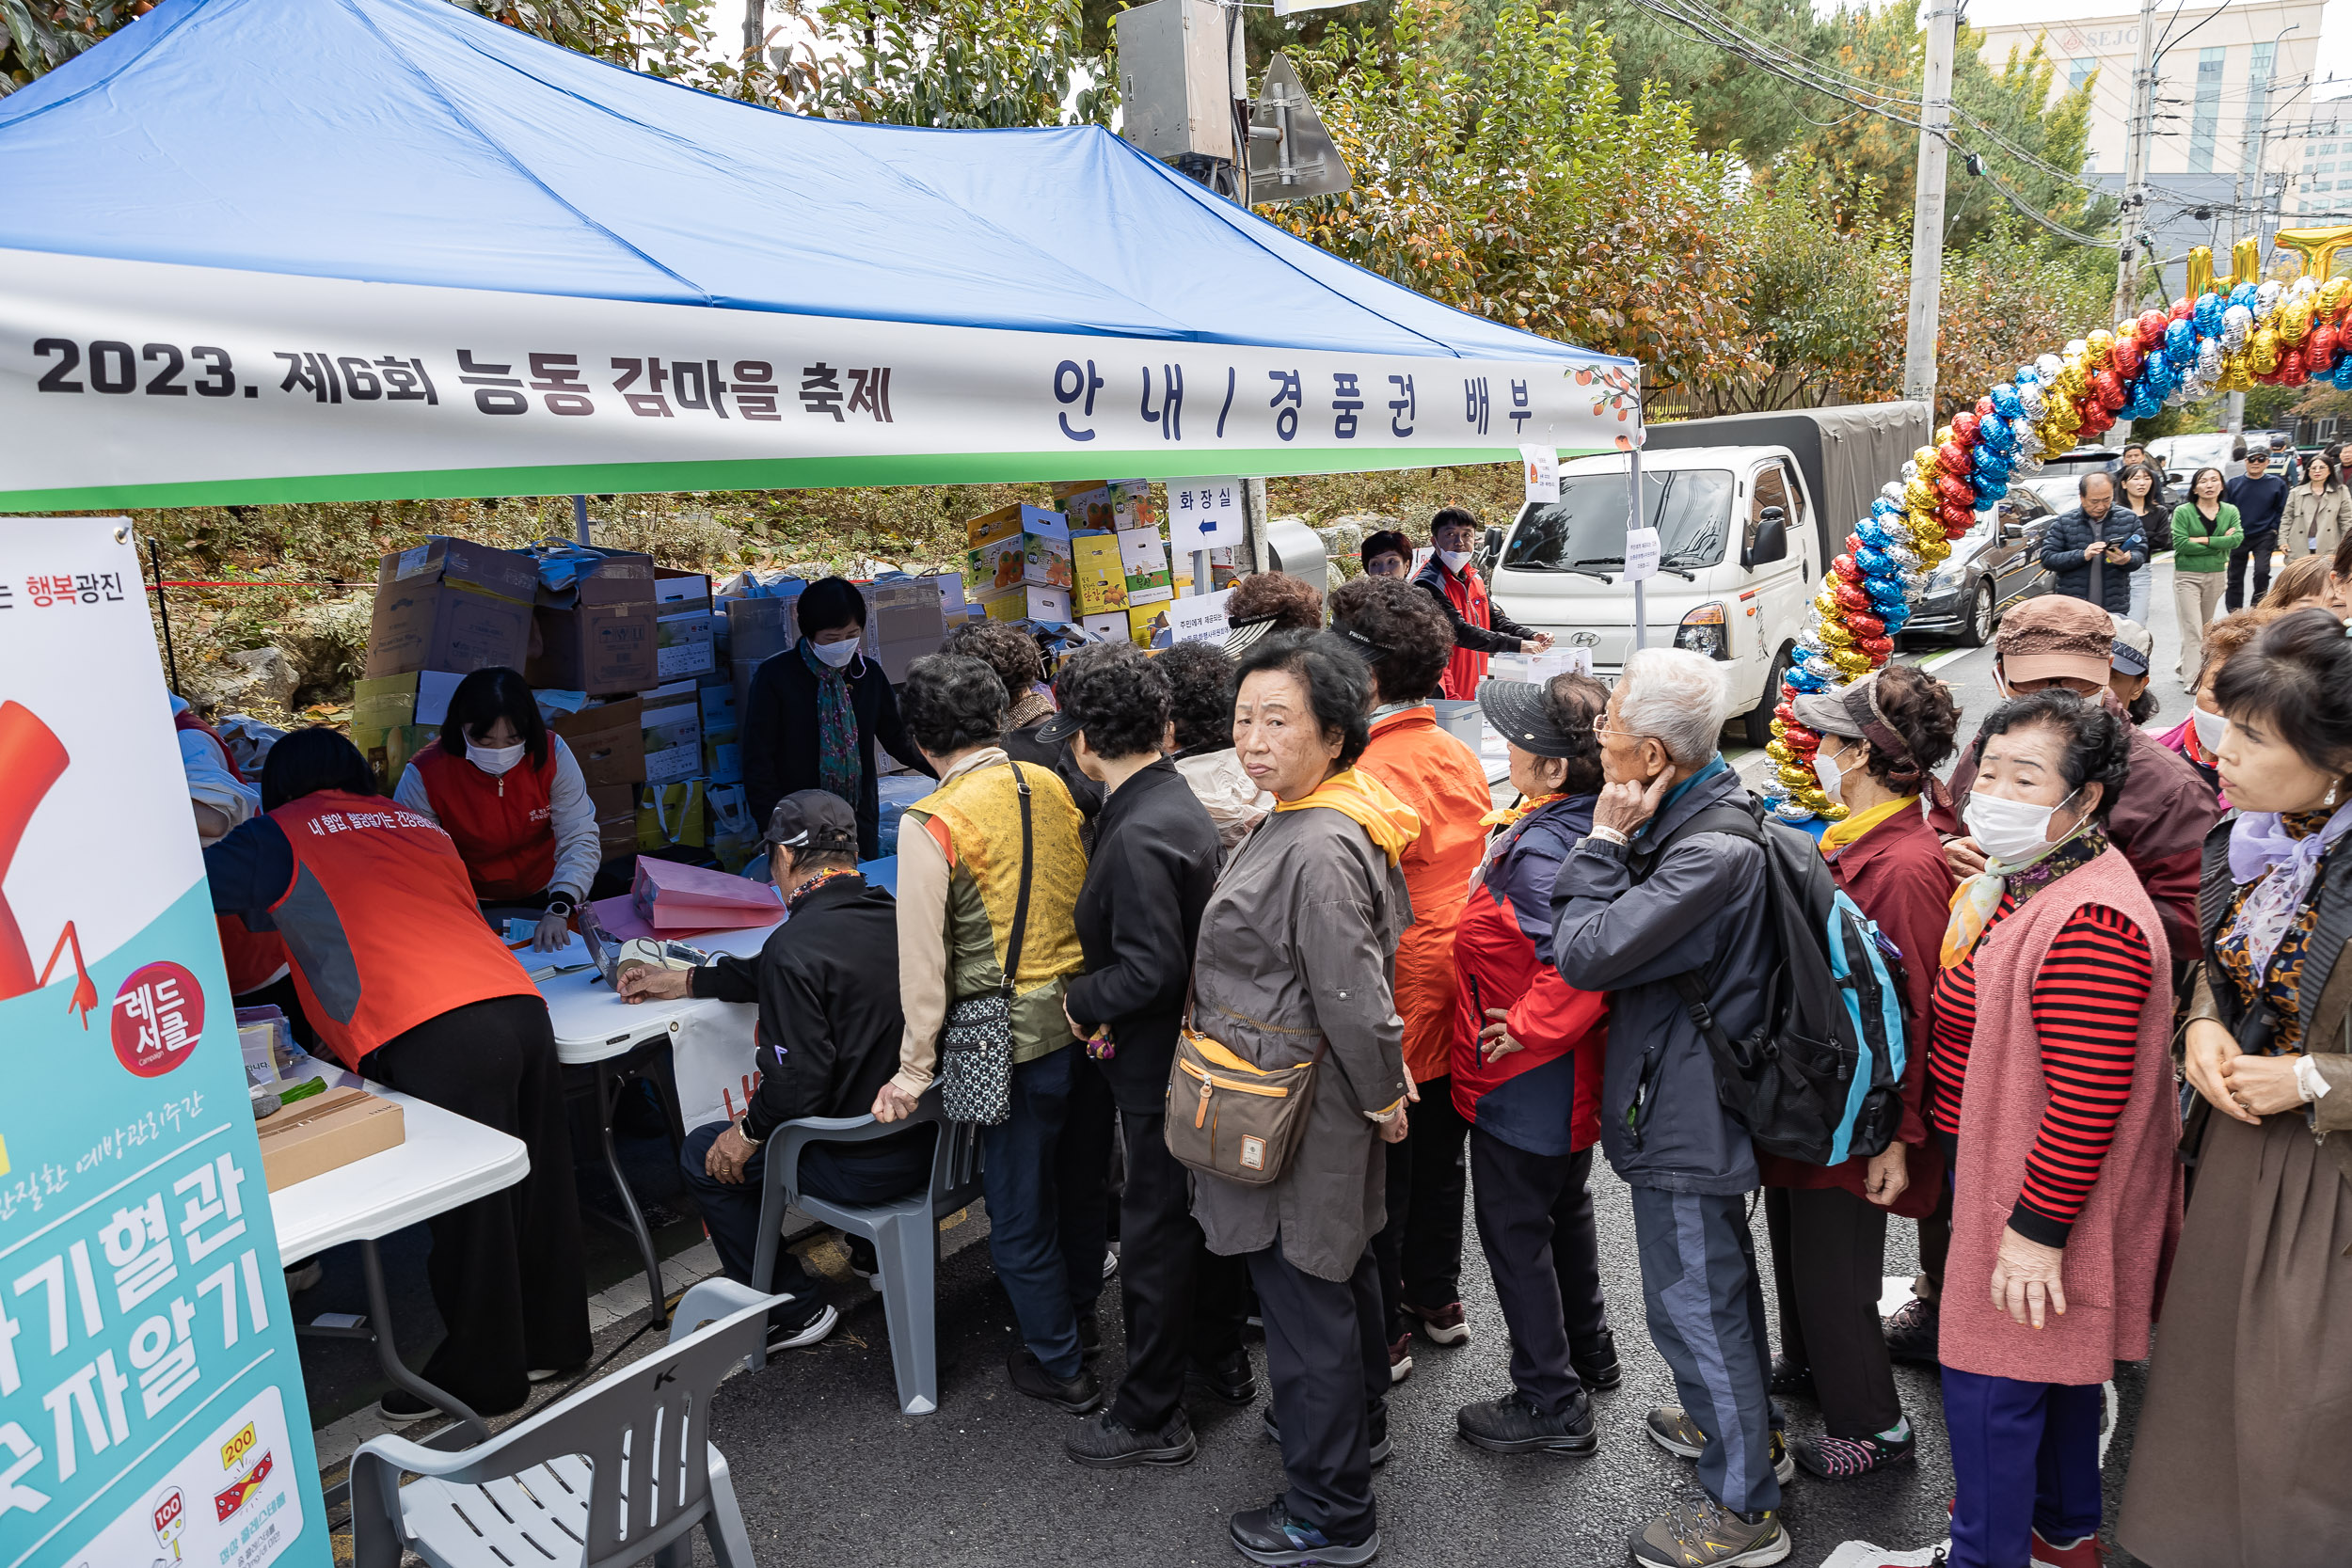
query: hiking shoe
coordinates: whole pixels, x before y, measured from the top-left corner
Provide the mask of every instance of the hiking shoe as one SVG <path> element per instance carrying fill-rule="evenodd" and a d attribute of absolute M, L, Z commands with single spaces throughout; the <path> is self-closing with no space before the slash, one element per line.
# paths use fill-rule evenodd
<path fill-rule="evenodd" d="M 1468 1405 L 1457 1411 L 1457 1431 L 1464 1439 L 1489 1451 L 1505 1453 L 1547 1451 L 1581 1457 L 1597 1450 L 1598 1435 L 1588 1406 L 1581 1398 L 1569 1411 L 1557 1415 L 1544 1414 L 1521 1390 L 1515 1389 L 1500 1399 Z"/>
<path fill-rule="evenodd" d="M 446 1414 L 437 1407 L 410 1394 L 406 1390 L 395 1387 L 380 1398 L 375 1413 L 389 1423 L 404 1424 Z"/>
<path fill-rule="evenodd" d="M 1695 1462 L 1705 1448 L 1708 1437 L 1681 1407 L 1669 1405 L 1655 1408 L 1648 1417 L 1646 1430 L 1653 1442 L 1677 1457 Z M 1771 1451 L 1775 1476 L 1784 1487 L 1793 1481 L 1797 1471 L 1781 1431 L 1774 1428 L 1771 1435 Z"/>
<path fill-rule="evenodd" d="M 2031 1535 L 2031 1568 L 2103 1568 L 2105 1560 L 2101 1545 L 2096 1534 L 2088 1535 L 2064 1545 L 2050 1543 L 2037 1528 Z"/>
<path fill-rule="evenodd" d="M 1391 1384 L 1400 1383 L 1409 1376 L 1413 1369 L 1413 1360 L 1410 1352 L 1411 1336 L 1409 1330 L 1398 1338 L 1390 1347 L 1389 1354 Z"/>
<path fill-rule="evenodd" d="M 1164 1427 L 1154 1432 L 1140 1432 L 1119 1420 L 1107 1411 L 1079 1424 L 1066 1439 L 1066 1449 L 1072 1460 L 1090 1467 L 1112 1468 L 1140 1465 L 1170 1466 L 1187 1464 L 1197 1453 L 1197 1442 L 1187 1417 L 1180 1408 Z"/>
<path fill-rule="evenodd" d="M 1256 1563 L 1271 1565 L 1327 1564 L 1341 1568 L 1372 1562 L 1382 1544 L 1376 1529 L 1359 1543 L 1332 1542 L 1322 1530 L 1292 1516 L 1279 1496 L 1265 1508 L 1234 1513 L 1229 1522 L 1230 1537 L 1239 1552 Z"/>
<path fill-rule="evenodd" d="M 1206 1363 L 1196 1359 L 1188 1365 L 1186 1375 L 1188 1384 L 1198 1386 L 1228 1404 L 1246 1405 L 1254 1402 L 1255 1388 L 1253 1369 L 1247 1351 L 1238 1347 Z"/>
<path fill-rule="evenodd" d="M 1404 1308 L 1406 1315 L 1434 1344 L 1458 1346 L 1468 1343 L 1471 1338 L 1463 1304 L 1457 1300 L 1437 1308 L 1425 1308 L 1406 1304 Z"/>
<path fill-rule="evenodd" d="M 1629 1538 L 1632 1560 L 1645 1568 L 1761 1568 L 1789 1557 L 1793 1544 L 1772 1510 L 1746 1515 L 1724 1508 L 1703 1492 L 1682 1502 Z"/>
<path fill-rule="evenodd" d="M 837 1309 L 829 1304 L 800 1324 L 780 1324 L 771 1321 L 768 1326 L 766 1347 L 769 1354 L 809 1346 L 821 1341 L 832 1333 L 840 1319 Z"/>
<path fill-rule="evenodd" d="M 1852 1440 L 1825 1435 L 1819 1438 L 1798 1437 L 1787 1445 L 1797 1465 L 1817 1477 L 1833 1480 L 1853 1479 L 1915 1456 L 1915 1437 L 1907 1435 L 1899 1440 L 1879 1437 Z"/>
<path fill-rule="evenodd" d="M 1090 1308 L 1075 1314 L 1076 1334 L 1084 1360 L 1092 1362 L 1101 1353 L 1102 1339 L 1099 1317 L 1094 1309 Z"/>
<path fill-rule="evenodd" d="M 1572 1347 L 1570 1364 L 1580 1380 L 1588 1389 L 1600 1390 L 1614 1388 L 1622 1382 L 1622 1371 L 1612 1333 L 1605 1328 L 1597 1340 L 1586 1346 Z"/>
<path fill-rule="evenodd" d="M 1386 1411 L 1372 1416 L 1369 1435 L 1369 1455 L 1371 1466 L 1376 1467 L 1385 1463 L 1392 1454 L 1392 1445 L 1388 1430 Z M 1270 1404 L 1264 1410 L 1263 1419 L 1263 1430 L 1268 1438 L 1279 1445 L 1280 1435 L 1273 1409 Z"/>
<path fill-rule="evenodd" d="M 1775 1398 L 1797 1396 L 1811 1400 L 1817 1399 L 1814 1376 L 1809 1367 L 1794 1363 L 1785 1356 L 1776 1356 L 1772 1361 L 1770 1378 L 1770 1392 Z"/>
<path fill-rule="evenodd" d="M 1939 1363 L 1939 1308 L 1936 1303 L 1915 1297 L 1883 1321 L 1884 1337 L 1890 1357 L 1896 1360 L 1914 1363 L 1935 1364 Z"/>
<path fill-rule="evenodd" d="M 1075 1377 L 1066 1380 L 1057 1378 L 1045 1370 L 1033 1352 L 1025 1344 L 1016 1346 L 1008 1356 L 1008 1372 L 1014 1389 L 1026 1395 L 1044 1401 L 1073 1415 L 1084 1415 L 1095 1409 L 1104 1399 L 1101 1384 L 1093 1371 L 1083 1367 Z"/>

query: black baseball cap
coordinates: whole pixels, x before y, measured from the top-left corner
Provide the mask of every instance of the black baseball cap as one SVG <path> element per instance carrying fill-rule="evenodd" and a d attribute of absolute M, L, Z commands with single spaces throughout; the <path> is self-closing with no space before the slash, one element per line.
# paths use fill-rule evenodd
<path fill-rule="evenodd" d="M 859 847 L 858 826 L 853 809 L 843 799 L 825 790 L 802 790 L 783 798 L 772 810 L 766 834 L 767 845 L 790 848 L 798 854 L 819 853 L 856 855 Z"/>
<path fill-rule="evenodd" d="M 1545 685 L 1492 678 L 1480 685 L 1477 700 L 1487 721 L 1510 743 L 1539 757 L 1565 758 L 1576 754 L 1579 734 L 1562 728 L 1552 719 Z"/>

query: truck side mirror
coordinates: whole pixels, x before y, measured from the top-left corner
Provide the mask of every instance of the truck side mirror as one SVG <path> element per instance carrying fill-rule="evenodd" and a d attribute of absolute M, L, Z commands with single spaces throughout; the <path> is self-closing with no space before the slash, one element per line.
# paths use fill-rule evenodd
<path fill-rule="evenodd" d="M 1741 557 L 1743 570 L 1786 560 L 1788 551 L 1785 511 L 1777 506 L 1768 506 L 1762 512 L 1753 535 Z"/>
<path fill-rule="evenodd" d="M 1503 530 L 1497 526 L 1487 526 L 1484 533 L 1484 551 L 1490 558 L 1499 558 L 1503 543 Z"/>

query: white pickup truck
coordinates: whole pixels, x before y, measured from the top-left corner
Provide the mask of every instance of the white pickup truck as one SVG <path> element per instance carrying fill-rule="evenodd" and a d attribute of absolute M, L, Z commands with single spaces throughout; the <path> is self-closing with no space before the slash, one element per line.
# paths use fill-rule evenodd
<path fill-rule="evenodd" d="M 1661 569 L 1645 585 L 1647 642 L 1692 649 L 1731 664 L 1748 740 L 1764 745 L 1782 677 L 1829 561 L 1913 451 L 1931 438 L 1927 404 L 1896 403 L 1734 416 L 1649 426 L 1642 454 L 1644 523 L 1661 531 Z M 1622 578 L 1628 515 L 1627 459 L 1601 455 L 1562 464 L 1559 502 L 1528 504 L 1495 546 L 1492 596 L 1509 617 L 1554 635 L 1560 648 L 1589 647 L 1597 673 L 1613 677 L 1633 644 L 1634 594 Z"/>

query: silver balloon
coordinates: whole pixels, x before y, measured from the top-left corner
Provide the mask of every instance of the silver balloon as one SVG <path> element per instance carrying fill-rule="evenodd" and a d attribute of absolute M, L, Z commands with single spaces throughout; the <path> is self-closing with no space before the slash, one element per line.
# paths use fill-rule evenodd
<path fill-rule="evenodd" d="M 2200 341 L 2196 366 L 2193 373 L 2196 380 L 2207 385 L 2219 381 L 2223 368 L 2224 351 L 2220 340 L 2207 338 Z"/>
<path fill-rule="evenodd" d="M 1783 821 L 1800 825 L 1812 819 L 1815 815 L 1811 810 L 1793 800 L 1784 798 L 1773 802 L 1772 808 L 1774 816 Z"/>
<path fill-rule="evenodd" d="M 2243 347 L 2254 325 L 2254 313 L 2243 305 L 2231 306 L 2224 311 L 2221 348 L 2226 353 L 2234 353 Z"/>
<path fill-rule="evenodd" d="M 2055 382 L 2063 371 L 2064 362 L 2057 354 L 2045 353 L 2036 357 L 2035 366 L 2040 381 L 2045 386 Z"/>
<path fill-rule="evenodd" d="M 2258 286 L 2256 293 L 2255 313 L 2258 320 L 2269 317 L 2276 308 L 2283 289 L 2277 280 L 2266 279 Z"/>
<path fill-rule="evenodd" d="M 2026 419 L 2029 421 L 2037 423 L 2046 417 L 2048 409 L 2048 396 L 2040 385 L 2034 384 L 2020 388 L 2020 399 Z"/>
<path fill-rule="evenodd" d="M 1903 501 L 1906 482 L 1890 482 L 1883 486 L 1879 494 L 1883 498 L 1899 503 Z"/>
<path fill-rule="evenodd" d="M 2088 353 L 2088 344 L 2086 340 L 2078 338 L 2068 341 L 2062 348 L 2061 356 L 2064 360 L 2072 360 Z"/>
<path fill-rule="evenodd" d="M 1924 563 L 1911 544 L 1894 543 L 1883 547 L 1883 553 L 1896 562 L 1899 567 L 1906 571 L 1917 571 Z"/>
<path fill-rule="evenodd" d="M 2043 449 L 2043 443 L 2035 419 L 2029 415 L 2013 419 L 2009 422 L 2020 456 L 2039 458 Z"/>
<path fill-rule="evenodd" d="M 1915 460 L 1906 460 L 1903 464 L 1900 470 L 1900 478 L 1906 485 L 1918 476 L 1918 467 Z"/>
<path fill-rule="evenodd" d="M 1828 650 L 1814 629 L 1808 626 L 1796 639 L 1795 645 L 1799 657 L 1826 657 Z"/>

